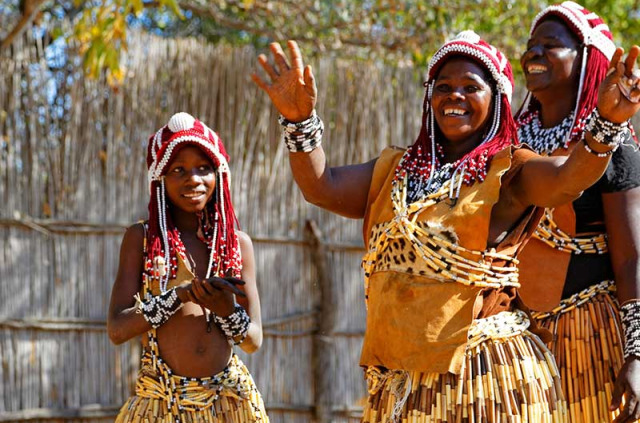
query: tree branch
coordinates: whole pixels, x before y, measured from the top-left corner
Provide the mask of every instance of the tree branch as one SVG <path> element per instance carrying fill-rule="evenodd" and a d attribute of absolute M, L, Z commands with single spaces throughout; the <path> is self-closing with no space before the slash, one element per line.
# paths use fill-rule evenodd
<path fill-rule="evenodd" d="M 25 0 L 23 4 L 24 6 L 22 15 L 20 19 L 7 36 L 0 44 L 0 50 L 8 48 L 18 36 L 20 36 L 24 31 L 33 21 L 37 15 L 41 6 L 46 0 Z"/>

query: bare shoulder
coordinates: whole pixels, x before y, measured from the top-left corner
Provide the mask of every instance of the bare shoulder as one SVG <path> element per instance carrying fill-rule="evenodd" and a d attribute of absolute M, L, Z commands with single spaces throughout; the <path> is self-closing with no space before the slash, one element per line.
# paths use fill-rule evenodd
<path fill-rule="evenodd" d="M 240 247 L 243 254 L 244 256 L 245 252 L 252 252 L 253 250 L 253 244 L 251 239 L 247 233 L 243 232 L 244 231 L 236 230 L 236 234 L 238 239 L 238 243 Z"/>
<path fill-rule="evenodd" d="M 122 242 L 122 247 L 123 252 L 134 254 L 143 252 L 145 234 L 146 232 L 143 223 L 137 223 L 128 227 L 125 233 Z"/>

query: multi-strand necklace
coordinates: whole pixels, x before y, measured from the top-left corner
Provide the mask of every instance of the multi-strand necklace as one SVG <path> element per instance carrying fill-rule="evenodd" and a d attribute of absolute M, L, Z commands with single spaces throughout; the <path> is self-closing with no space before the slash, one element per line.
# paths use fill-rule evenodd
<path fill-rule="evenodd" d="M 543 128 L 539 118 L 539 112 L 537 110 L 518 120 L 519 125 L 518 130 L 519 141 L 526 144 L 539 154 L 544 155 L 549 155 L 559 148 L 567 149 L 574 133 L 583 129 L 585 124 L 584 119 L 579 120 L 574 123 L 574 111 L 565 117 L 559 124 L 549 128 Z"/>
<path fill-rule="evenodd" d="M 421 146 L 414 146 L 408 148 L 395 170 L 392 193 L 395 197 L 396 191 L 406 192 L 405 203 L 410 204 L 423 199 L 441 190 L 451 180 L 449 198 L 455 198 L 459 195 L 459 191 L 462 184 L 470 185 L 477 180 L 482 182 L 486 176 L 487 170 L 488 155 L 486 152 L 475 159 L 470 159 L 466 156 L 452 163 L 441 164 L 444 154 L 441 146 L 436 144 L 436 157 L 433 161 L 430 152 L 423 156 Z M 416 148 L 416 155 L 411 154 L 413 148 Z M 431 169 L 435 164 L 435 169 Z"/>

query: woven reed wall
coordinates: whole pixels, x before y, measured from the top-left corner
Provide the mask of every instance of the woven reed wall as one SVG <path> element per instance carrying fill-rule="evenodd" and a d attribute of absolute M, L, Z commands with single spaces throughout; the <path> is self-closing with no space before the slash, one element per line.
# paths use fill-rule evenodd
<path fill-rule="evenodd" d="M 132 41 L 126 56 L 128 79 L 116 93 L 102 82 L 84 80 L 71 52 L 63 71 L 51 69 L 41 42 L 27 35 L 0 58 L 0 310 L 0 421 L 51 421 L 110 422 L 132 389 L 139 352 L 136 341 L 116 348 L 107 339 L 104 322 L 124 228 L 146 215 L 147 195 L 145 157 L 146 137 L 177 111 L 189 111 L 220 133 L 231 155 L 233 197 L 242 228 L 254 238 L 265 333 L 263 348 L 252 356 L 242 355 L 263 394 L 273 422 L 308 422 L 316 418 L 341 422 L 356 421 L 365 390 L 362 372 L 357 366 L 365 319 L 361 269 L 361 223 L 334 216 L 306 204 L 292 181 L 275 113 L 268 100 L 250 81 L 249 74 L 257 68 L 254 50 L 216 47 L 191 40 L 164 40 L 142 34 Z M 418 130 L 422 94 L 421 77 L 413 71 L 325 59 L 313 63 L 320 92 L 318 109 L 326 124 L 325 148 L 333 165 L 370 161 L 387 144 L 410 144 Z M 304 231 L 307 220 L 315 222 L 319 232 Z"/>

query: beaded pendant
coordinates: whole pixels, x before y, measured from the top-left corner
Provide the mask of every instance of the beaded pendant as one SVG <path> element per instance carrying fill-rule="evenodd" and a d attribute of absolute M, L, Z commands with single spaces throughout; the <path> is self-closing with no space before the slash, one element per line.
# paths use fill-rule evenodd
<path fill-rule="evenodd" d="M 518 135 L 520 143 L 525 143 L 537 153 L 544 156 L 548 156 L 560 148 L 567 149 L 573 137 L 573 135 L 584 130 L 585 123 L 585 119 L 579 120 L 573 124 L 574 120 L 574 114 L 573 112 L 563 119 L 558 125 L 548 128 L 543 128 L 539 118 L 539 112 L 535 111 L 518 120 Z"/>

